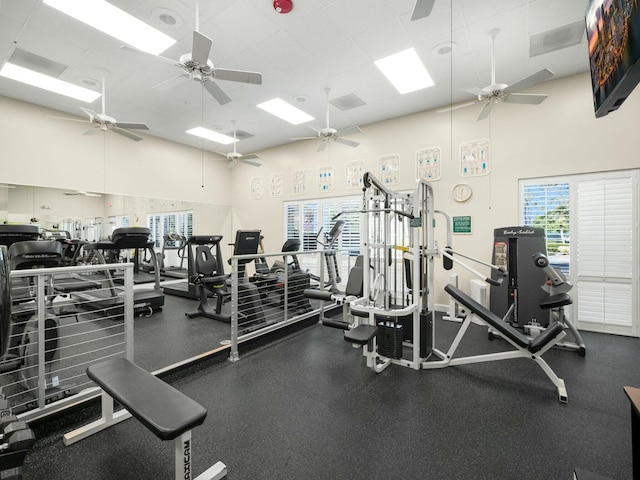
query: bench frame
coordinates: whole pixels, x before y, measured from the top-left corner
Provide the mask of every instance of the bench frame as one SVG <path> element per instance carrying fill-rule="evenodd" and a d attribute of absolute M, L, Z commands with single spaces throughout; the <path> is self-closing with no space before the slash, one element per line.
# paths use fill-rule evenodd
<path fill-rule="evenodd" d="M 114 399 L 102 388 L 101 403 L 101 418 L 98 420 L 81 427 L 64 435 L 63 440 L 64 445 L 68 446 L 103 430 L 111 426 L 119 423 L 133 416 L 132 413 L 125 409 L 114 412 Z M 191 437 L 191 430 L 187 430 L 174 439 L 175 475 L 175 480 L 190 480 L 194 478 L 192 475 L 193 455 L 193 443 Z M 194 480 L 218 480 L 224 478 L 227 474 L 227 469 L 225 464 L 221 462 L 217 462 Z"/>
<path fill-rule="evenodd" d="M 498 331 L 492 330 L 493 334 L 504 338 L 515 350 L 502 352 L 483 354 L 465 357 L 453 358 L 457 348 L 473 319 L 476 318 L 489 327 L 496 327 L 485 318 L 492 313 L 474 302 L 467 301 L 463 306 L 475 313 L 483 313 L 487 315 L 467 315 L 447 352 L 443 352 L 434 348 L 433 353 L 441 359 L 434 361 L 427 360 L 421 364 L 423 369 L 432 369 L 443 368 L 451 366 L 462 365 L 517 358 L 526 358 L 532 360 L 541 368 L 557 389 L 559 402 L 568 403 L 568 396 L 564 380 L 558 377 L 544 359 L 541 356 L 565 337 L 566 332 L 561 331 L 551 339 L 540 349 L 533 354 L 527 347 L 520 346 L 512 339 Z M 456 298 L 456 294 L 463 293 L 448 284 L 445 289 L 457 303 L 461 303 L 460 297 Z M 505 328 L 513 328 L 506 324 Z"/>

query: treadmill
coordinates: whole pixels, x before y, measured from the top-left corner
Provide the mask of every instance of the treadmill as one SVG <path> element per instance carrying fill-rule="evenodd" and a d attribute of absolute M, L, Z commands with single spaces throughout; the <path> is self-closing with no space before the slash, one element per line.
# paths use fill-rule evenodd
<path fill-rule="evenodd" d="M 163 244 L 160 258 L 161 258 L 160 272 L 161 276 L 177 279 L 188 279 L 188 268 L 184 268 L 184 260 L 188 258 L 188 253 L 185 253 L 188 248 L 186 236 L 175 233 L 171 233 L 163 236 Z M 175 266 L 164 265 L 165 255 L 165 251 L 171 251 L 176 250 L 179 261 L 179 265 Z"/>
<path fill-rule="evenodd" d="M 188 238 L 185 248 L 187 249 L 187 278 L 183 281 L 163 286 L 163 290 L 165 294 L 196 300 L 200 298 L 199 292 L 197 286 L 192 282 L 198 274 L 195 266 L 195 251 L 198 246 L 209 246 L 210 249 L 216 248 L 220 243 L 222 239 L 222 235 L 193 235 Z M 207 293 L 210 298 L 214 293 Z"/>
<path fill-rule="evenodd" d="M 150 250 L 152 262 L 156 263 L 157 261 L 153 248 L 153 244 L 150 240 L 150 229 L 143 227 L 129 227 L 115 229 L 111 236 L 111 240 L 91 243 L 84 245 L 83 249 L 93 254 L 101 264 L 106 264 L 104 253 L 113 253 L 118 254 L 120 250 L 129 249 L 146 249 Z M 74 299 L 84 307 L 93 310 L 103 310 L 112 315 L 122 314 L 124 310 L 124 289 L 116 286 L 112 274 L 108 269 L 104 274 L 103 288 L 78 292 L 73 295 Z M 134 315 L 144 315 L 149 316 L 155 312 L 161 310 L 164 303 L 164 294 L 160 286 L 159 268 L 155 268 L 155 279 L 153 288 L 133 289 Z"/>

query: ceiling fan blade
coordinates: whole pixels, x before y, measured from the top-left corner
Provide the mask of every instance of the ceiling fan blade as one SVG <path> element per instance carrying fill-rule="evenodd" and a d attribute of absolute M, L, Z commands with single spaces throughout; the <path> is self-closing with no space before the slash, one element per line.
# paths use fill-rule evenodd
<path fill-rule="evenodd" d="M 323 138 L 325 139 L 322 139 L 317 149 L 318 152 L 324 151 L 328 143 L 328 138 Z"/>
<path fill-rule="evenodd" d="M 210 52 L 212 45 L 212 40 L 206 36 L 196 30 L 193 33 L 193 37 L 192 50 L 191 54 L 192 60 L 202 65 L 206 65 L 208 61 Z"/>
<path fill-rule="evenodd" d="M 243 160 L 256 159 L 260 157 L 256 154 L 246 154 L 248 155 L 244 155 L 240 158 Z"/>
<path fill-rule="evenodd" d="M 472 87 L 474 88 L 462 89 L 462 91 L 463 91 L 471 94 L 477 97 L 479 97 L 486 94 L 486 92 L 481 89 L 477 87 Z"/>
<path fill-rule="evenodd" d="M 247 156 L 244 156 L 240 158 L 239 161 L 250 165 L 258 167 L 262 165 L 260 162 L 258 162 L 250 160 L 247 159 Z"/>
<path fill-rule="evenodd" d="M 183 78 L 188 78 L 190 75 L 183 73 L 178 75 L 177 75 L 152 86 L 151 88 L 155 90 L 164 91 L 169 89 L 175 86 L 179 83 L 181 83 Z"/>
<path fill-rule="evenodd" d="M 503 101 L 506 103 L 524 104 L 537 105 L 541 104 L 548 96 L 544 94 L 529 94 L 515 93 L 511 93 L 506 95 Z"/>
<path fill-rule="evenodd" d="M 126 44 L 119 47 L 123 50 L 134 53 L 144 55 L 148 57 L 152 57 L 173 65 L 178 66 L 181 64 L 175 60 L 164 57 L 159 55 L 155 55 L 136 48 L 132 46 Z"/>
<path fill-rule="evenodd" d="M 128 131 L 120 128 L 114 128 L 111 130 L 115 133 L 119 134 L 128 138 L 135 141 L 139 141 L 143 140 L 143 138 L 136 135 L 131 132 Z"/>
<path fill-rule="evenodd" d="M 149 130 L 149 128 L 146 124 L 142 123 L 134 123 L 118 122 L 114 124 L 117 128 L 126 129 L 138 129 Z"/>
<path fill-rule="evenodd" d="M 343 138 L 338 136 L 335 136 L 334 139 L 336 142 L 340 143 L 353 147 L 357 147 L 359 144 L 359 142 L 356 142 L 352 140 Z"/>
<path fill-rule="evenodd" d="M 308 136 L 306 137 L 294 137 L 289 139 L 293 141 L 304 140 L 308 140 L 315 139 L 318 137 L 316 136 L 312 136 L 314 137 Z"/>
<path fill-rule="evenodd" d="M 339 129 L 336 133 L 337 136 L 346 136 L 354 134 L 361 133 L 361 129 L 357 126 L 351 126 L 353 127 L 348 127 L 344 129 L 340 130 Z"/>
<path fill-rule="evenodd" d="M 203 86 L 214 98 L 220 105 L 223 105 L 230 102 L 231 98 L 212 80 L 206 80 L 202 82 Z"/>
<path fill-rule="evenodd" d="M 554 73 L 547 69 L 543 69 L 508 86 L 505 90 L 507 92 L 516 92 L 522 90 L 539 83 L 549 80 L 554 77 Z"/>
<path fill-rule="evenodd" d="M 71 121 L 83 123 L 90 123 L 88 120 L 71 118 L 66 117 L 52 116 L 47 116 L 50 118 L 59 119 L 67 121 Z"/>
<path fill-rule="evenodd" d="M 436 0 L 416 0 L 414 8 L 412 12 L 410 20 L 413 21 L 426 17 L 430 15 Z"/>
<path fill-rule="evenodd" d="M 262 74 L 257 72 L 223 69 L 214 69 L 214 78 L 221 80 L 232 81 L 251 84 L 262 85 Z"/>
<path fill-rule="evenodd" d="M 89 117 L 90 121 L 93 121 L 99 118 L 99 115 L 95 112 L 89 109 L 82 107 L 78 107 Z"/>
<path fill-rule="evenodd" d="M 491 102 L 486 102 L 483 106 L 477 118 L 476 117 L 476 121 L 479 121 L 484 119 L 488 117 L 491 112 Z"/>
<path fill-rule="evenodd" d="M 475 105 L 479 102 L 476 101 L 471 101 L 473 102 L 468 102 L 464 103 L 441 108 L 436 110 L 437 113 L 445 113 Z"/>
<path fill-rule="evenodd" d="M 216 152 L 218 151 L 214 152 L 215 153 L 227 159 L 229 159 L 228 155 L 227 154 L 222 152 Z"/>

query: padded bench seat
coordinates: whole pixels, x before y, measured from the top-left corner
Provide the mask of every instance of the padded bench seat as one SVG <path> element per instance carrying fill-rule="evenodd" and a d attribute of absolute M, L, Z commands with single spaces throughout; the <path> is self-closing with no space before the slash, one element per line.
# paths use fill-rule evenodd
<path fill-rule="evenodd" d="M 208 412 L 204 407 L 163 381 L 124 358 L 116 358 L 88 367 L 87 372 L 88 376 L 158 437 L 162 440 L 172 440 L 189 430 L 203 423 Z"/>
<path fill-rule="evenodd" d="M 186 395 L 127 359 L 117 357 L 87 367 L 87 374 L 102 390 L 102 417 L 97 421 L 64 435 L 64 445 L 70 445 L 132 416 L 136 418 L 146 427 L 162 440 L 174 440 L 174 453 L 175 479 L 192 480 L 193 448 L 191 430 L 203 423 L 207 415 L 207 409 Z M 224 478 L 228 472 L 223 462 L 217 462 L 196 478 L 196 480 L 218 480 Z M 125 408 L 115 413 L 113 408 L 114 399 Z"/>

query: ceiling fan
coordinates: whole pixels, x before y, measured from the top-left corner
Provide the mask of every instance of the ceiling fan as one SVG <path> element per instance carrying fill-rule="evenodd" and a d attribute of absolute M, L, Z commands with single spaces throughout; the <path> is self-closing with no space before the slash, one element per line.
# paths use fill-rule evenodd
<path fill-rule="evenodd" d="M 236 147 L 237 140 L 236 131 L 236 123 L 235 119 L 232 123 L 234 127 L 233 136 L 234 140 L 233 145 L 233 152 L 227 153 L 215 152 L 222 156 L 223 156 L 229 160 L 229 167 L 231 168 L 236 166 L 240 162 L 246 163 L 250 165 L 257 166 L 261 166 L 260 162 L 252 161 L 260 157 L 256 154 L 250 154 L 244 155 L 237 152 Z"/>
<path fill-rule="evenodd" d="M 75 121 L 92 124 L 93 128 L 83 133 L 83 135 L 91 135 L 97 133 L 97 131 L 112 131 L 135 141 L 143 140 L 143 138 L 127 130 L 130 129 L 138 129 L 149 130 L 149 127 L 143 123 L 121 122 L 117 122 L 115 118 L 106 115 L 105 110 L 105 80 L 103 76 L 102 81 L 102 113 L 98 113 L 89 109 L 82 107 L 78 107 L 90 118 L 87 120 L 80 120 L 63 117 L 53 117 L 69 121 Z"/>
<path fill-rule="evenodd" d="M 491 59 L 491 85 L 483 88 L 474 88 L 462 90 L 477 96 L 476 100 L 469 102 L 437 110 L 438 113 L 448 112 L 455 110 L 482 103 L 483 106 L 476 120 L 479 121 L 488 117 L 491 111 L 492 106 L 500 102 L 520 104 L 537 105 L 543 102 L 548 96 L 544 94 L 516 93 L 519 91 L 548 80 L 554 77 L 554 73 L 547 69 L 541 70 L 510 85 L 504 84 L 497 84 L 495 80 L 495 39 L 500 30 L 494 29 L 489 32 L 492 40 Z"/>
<path fill-rule="evenodd" d="M 196 24 L 193 35 L 191 52 L 181 55 L 178 61 L 161 56 L 151 55 L 154 57 L 179 67 L 184 72 L 159 84 L 153 88 L 167 88 L 173 85 L 174 81 L 184 78 L 191 79 L 201 83 L 204 88 L 210 93 L 219 104 L 224 105 L 232 100 L 215 82 L 214 79 L 261 85 L 262 83 L 262 74 L 255 72 L 217 68 L 209 58 L 213 40 L 199 32 L 198 17 L 199 17 L 198 2 L 196 2 Z M 129 45 L 124 45 L 120 48 L 138 53 L 150 55 Z"/>
<path fill-rule="evenodd" d="M 330 104 L 329 100 L 330 88 L 325 88 L 326 96 L 326 128 L 321 128 L 310 126 L 317 134 L 316 136 L 300 137 L 293 138 L 290 140 L 304 140 L 318 138 L 322 139 L 320 144 L 317 149 L 318 152 L 323 151 L 326 147 L 329 141 L 332 140 L 353 147 L 357 147 L 360 143 L 341 137 L 353 134 L 360 133 L 361 129 L 357 126 L 354 126 L 339 130 L 330 127 L 329 116 L 329 110 Z"/>
<path fill-rule="evenodd" d="M 69 196 L 74 196 L 81 195 L 95 197 L 101 197 L 102 195 L 94 193 L 92 193 L 84 191 L 78 191 L 74 192 L 64 192 L 64 195 Z"/>
<path fill-rule="evenodd" d="M 416 0 L 410 19 L 412 21 L 418 20 L 422 18 L 426 17 L 430 15 L 436 0 Z"/>

